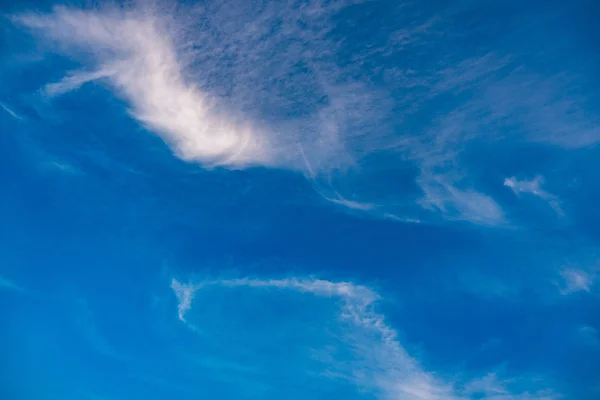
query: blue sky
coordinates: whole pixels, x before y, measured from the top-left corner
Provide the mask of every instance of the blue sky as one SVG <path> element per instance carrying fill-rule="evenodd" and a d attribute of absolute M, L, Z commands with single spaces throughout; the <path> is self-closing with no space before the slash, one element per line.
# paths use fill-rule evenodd
<path fill-rule="evenodd" d="M 592 1 L 300 1 L 276 2 L 228 0 L 198 2 L 57 3 L 40 1 L 4 2 L 0 4 L 0 221 L 0 399 L 208 399 L 543 400 L 600 398 L 599 171 L 600 107 L 597 5 Z"/>

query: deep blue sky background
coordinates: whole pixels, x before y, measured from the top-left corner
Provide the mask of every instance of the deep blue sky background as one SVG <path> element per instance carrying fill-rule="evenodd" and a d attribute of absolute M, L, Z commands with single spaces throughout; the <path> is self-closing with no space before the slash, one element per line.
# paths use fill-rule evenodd
<path fill-rule="evenodd" d="M 219 398 L 500 400 L 600 398 L 599 198 L 598 147 L 600 136 L 597 6 L 593 1 L 506 1 L 430 2 L 332 2 L 159 4 L 98 5 L 39 2 L 2 3 L 0 40 L 0 397 L 8 399 L 106 399 Z M 211 156 L 219 127 L 232 121 L 264 147 L 223 148 Z M 161 44 L 157 38 L 167 38 L 156 65 L 148 61 Z M 208 139 L 186 153 L 187 145 L 200 134 Z M 154 84 L 164 70 L 169 89 Z M 207 99 L 206 113 L 199 115 L 199 98 Z M 94 31 L 94 17 L 107 23 Z M 184 294 L 193 295 L 193 301 L 185 306 Z M 69 76 L 82 80 L 69 87 Z M 159 110 L 175 109 L 173 118 Z M 140 38 L 133 34 L 150 26 Z"/>

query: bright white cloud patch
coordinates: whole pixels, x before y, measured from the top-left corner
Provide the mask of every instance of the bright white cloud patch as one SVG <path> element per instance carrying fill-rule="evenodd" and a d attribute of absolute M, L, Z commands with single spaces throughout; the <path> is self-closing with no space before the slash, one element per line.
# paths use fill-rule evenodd
<path fill-rule="evenodd" d="M 296 6 L 283 6 L 273 2 L 251 10 L 242 5 L 219 7 L 210 3 L 199 13 L 194 13 L 193 25 L 180 15 L 166 10 L 142 9 L 81 10 L 58 7 L 49 14 L 22 14 L 14 19 L 55 44 L 56 50 L 80 60 L 85 69 L 69 73 L 63 80 L 46 85 L 44 93 L 53 96 L 77 89 L 88 82 L 99 80 L 106 82 L 129 104 L 131 114 L 149 129 L 157 133 L 185 160 L 196 161 L 208 166 L 222 165 L 236 168 L 257 165 L 289 168 L 303 171 L 313 179 L 318 179 L 332 169 L 359 168 L 356 160 L 375 151 L 397 147 L 396 138 L 382 120 L 390 116 L 391 98 L 386 91 L 356 78 L 361 58 L 352 65 L 340 67 L 336 61 L 341 41 L 330 40 L 329 34 L 334 28 L 330 17 L 346 6 L 344 2 L 321 3 L 317 1 Z M 443 172 L 443 189 L 429 183 L 439 179 L 427 172 L 419 182 L 424 188 L 426 197 L 422 203 L 429 209 L 447 214 L 451 218 L 493 225 L 502 219 L 502 213 L 492 199 L 469 188 L 462 189 Z M 414 45 L 431 27 L 432 21 L 392 34 L 397 50 Z M 332 189 L 330 194 L 322 193 L 331 203 L 357 210 L 373 212 L 378 199 L 351 200 Z M 430 164 L 429 150 L 423 151 L 411 145 L 399 147 L 398 162 L 407 161 L 402 154 L 419 154 L 415 159 L 426 170 Z M 407 97 L 402 103 L 411 108 L 419 102 Z M 385 210 L 385 203 L 380 214 L 399 215 L 397 210 Z M 444 146 L 439 151 L 446 151 L 445 157 L 454 150 Z M 413 87 L 416 83 L 406 81 L 406 87 Z M 435 93 L 429 93 L 423 99 L 431 99 Z M 398 220 L 412 220 L 402 215 Z"/>
<path fill-rule="evenodd" d="M 184 62 L 177 50 L 175 39 L 164 21 L 150 14 L 127 12 L 105 12 L 83 11 L 57 7 L 51 15 L 23 15 L 18 18 L 19 22 L 52 38 L 73 51 L 80 51 L 90 54 L 94 58 L 93 67 L 97 69 L 92 72 L 74 72 L 60 82 L 46 86 L 46 92 L 53 95 L 75 89 L 87 82 L 102 78 L 108 79 L 120 95 L 130 102 L 132 115 L 150 129 L 159 133 L 185 160 L 196 160 L 206 164 L 242 165 L 249 164 L 270 164 L 274 156 L 270 150 L 267 137 L 253 128 L 247 123 L 217 108 L 216 102 L 184 78 Z"/>
<path fill-rule="evenodd" d="M 61 81 L 48 84 L 43 91 L 51 97 L 77 89 L 86 83 L 98 80 L 107 84 L 129 104 L 131 115 L 166 141 L 181 158 L 208 166 L 220 165 L 233 168 L 268 166 L 306 171 L 308 159 L 313 171 L 319 173 L 335 168 L 343 169 L 353 164 L 353 140 L 362 140 L 365 130 L 378 121 L 384 100 L 332 62 L 330 53 L 337 45 L 325 37 L 331 27 L 327 19 L 340 5 L 316 3 L 297 7 L 274 3 L 255 8 L 242 4 L 223 6 L 219 3 L 209 3 L 200 10 L 189 7 L 182 11 L 168 6 L 91 9 L 86 10 L 58 7 L 48 14 L 26 13 L 14 17 L 15 21 L 36 33 L 57 51 L 81 62 L 83 70 L 71 72 Z M 304 76 L 300 67 L 305 64 L 310 66 Z M 298 25 L 297 20 L 305 21 L 306 26 Z M 265 28 L 274 25 L 280 28 L 273 30 Z"/>
<path fill-rule="evenodd" d="M 509 389 L 510 382 L 501 380 L 495 376 L 489 376 L 484 380 L 478 379 L 462 384 L 445 381 L 433 373 L 426 371 L 415 358 L 410 355 L 400 342 L 396 330 L 388 324 L 384 315 L 377 311 L 377 302 L 381 299 L 378 294 L 369 288 L 349 282 L 333 282 L 324 280 L 291 278 L 281 279 L 258 279 L 243 278 L 239 279 L 206 280 L 195 284 L 181 284 L 174 278 L 171 285 L 178 300 L 178 312 L 180 320 L 185 320 L 186 313 L 192 313 L 192 298 L 201 291 L 218 288 L 244 290 L 275 291 L 275 296 L 283 296 L 289 292 L 311 295 L 334 301 L 338 306 L 339 341 L 345 344 L 351 353 L 351 357 L 337 362 L 334 356 L 327 353 L 317 352 L 322 360 L 326 360 L 331 364 L 326 375 L 332 379 L 350 379 L 356 386 L 374 394 L 377 398 L 393 400 L 437 400 L 496 399 L 500 393 L 503 400 L 558 399 L 551 391 L 535 391 L 528 393 L 515 393 Z M 192 326 L 198 332 L 202 331 L 203 326 Z M 294 345 L 293 340 L 284 344 L 288 348 Z M 202 319 L 200 323 L 210 325 L 208 320 Z M 309 331 L 314 334 L 316 328 L 312 325 Z M 315 317 L 322 310 L 314 309 Z M 332 329 L 323 327 L 323 334 Z M 231 318 L 227 315 L 219 315 L 223 318 Z M 262 331 L 264 335 L 270 335 L 269 332 Z M 211 308 L 216 305 L 211 300 Z M 295 318 L 288 314 L 285 318 Z"/>

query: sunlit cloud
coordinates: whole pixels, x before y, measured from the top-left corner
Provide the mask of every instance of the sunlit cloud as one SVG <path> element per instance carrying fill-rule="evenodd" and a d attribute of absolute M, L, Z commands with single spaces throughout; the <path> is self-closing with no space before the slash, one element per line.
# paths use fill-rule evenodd
<path fill-rule="evenodd" d="M 239 29 L 228 31 L 221 6 L 209 5 L 199 11 L 190 6 L 187 10 L 202 23 L 185 22 L 189 15 L 166 5 L 120 7 L 85 10 L 58 6 L 49 14 L 25 13 L 12 18 L 19 24 L 28 28 L 56 51 L 79 61 L 83 70 L 70 72 L 62 80 L 47 84 L 43 92 L 49 96 L 57 96 L 75 90 L 91 82 L 106 84 L 128 104 L 131 115 L 147 128 L 161 136 L 182 159 L 199 163 L 206 167 L 221 166 L 232 168 L 264 166 L 292 169 L 307 173 L 305 159 L 310 159 L 313 172 L 320 173 L 335 168 L 344 168 L 353 163 L 353 138 L 361 139 L 367 126 L 377 121 L 383 102 L 362 83 L 349 78 L 348 73 L 334 65 L 327 54 L 334 45 L 324 36 L 331 27 L 326 18 L 340 8 L 338 4 L 317 3 L 300 7 L 287 7 L 273 3 L 256 15 L 237 14 Z M 297 63 L 311 63 L 311 78 L 300 80 L 288 75 Z M 313 59 L 306 59 L 308 53 L 282 49 L 291 38 L 310 47 L 314 54 Z M 262 27 L 276 21 L 283 21 L 282 30 L 268 33 Z M 285 87 L 278 85 L 265 86 L 282 74 L 286 76 Z M 302 18 L 316 29 L 300 28 L 295 21 Z M 277 112 L 293 116 L 283 120 L 272 119 Z M 328 100 L 321 105 L 314 102 L 323 96 Z M 283 60 L 273 61 L 273 54 L 279 54 Z"/>
<path fill-rule="evenodd" d="M 94 80 L 105 79 L 130 103 L 132 116 L 150 129 L 159 133 L 185 160 L 196 160 L 208 165 L 217 164 L 235 165 L 254 164 L 269 164 L 273 154 L 268 154 L 267 137 L 254 131 L 248 123 L 242 122 L 218 109 L 213 99 L 185 80 L 183 64 L 169 29 L 164 25 L 164 21 L 153 15 L 124 10 L 99 12 L 75 10 L 57 6 L 52 14 L 45 15 L 25 14 L 18 17 L 18 21 L 32 29 L 48 35 L 73 51 L 81 51 L 92 55 L 95 72 L 73 72 L 61 81 L 47 85 L 45 91 L 52 96 L 79 88 L 83 84 Z"/>
<path fill-rule="evenodd" d="M 128 105 L 130 115 L 149 130 L 159 135 L 180 158 L 208 167 L 243 168 L 257 166 L 291 169 L 313 181 L 330 183 L 331 171 L 343 183 L 349 170 L 360 176 L 366 157 L 384 153 L 400 164 L 416 168 L 415 182 L 421 191 L 420 198 L 388 188 L 395 196 L 370 196 L 347 185 L 336 185 L 321 194 L 329 203 L 375 216 L 396 215 L 398 221 L 422 220 L 424 214 L 489 226 L 506 226 L 505 211 L 474 177 L 473 168 L 464 158 L 465 150 L 475 145 L 484 149 L 499 141 L 543 143 L 568 149 L 591 146 L 600 139 L 596 121 L 585 115 L 587 97 L 574 89 L 584 84 L 577 74 L 538 74 L 520 63 L 518 54 L 444 54 L 444 20 L 439 14 L 416 15 L 401 29 L 384 33 L 390 37 L 378 46 L 353 48 L 351 62 L 341 62 L 340 55 L 348 53 L 343 40 L 332 35 L 336 30 L 335 16 L 353 1 L 318 1 L 294 3 L 265 2 L 253 7 L 243 2 L 208 2 L 202 7 L 172 7 L 164 3 L 83 9 L 56 7 L 49 13 L 23 13 L 12 19 L 33 32 L 54 51 L 79 62 L 82 68 L 44 86 L 43 93 L 52 98 L 92 83 L 106 85 Z M 400 61 L 403 55 L 423 54 L 427 67 L 418 70 Z M 544 199 L 560 214 L 562 210 L 557 198 L 539 188 L 534 194 Z M 376 59 L 383 64 L 380 70 L 367 73 L 364 67 Z M 372 166 L 373 176 L 386 176 L 387 166 Z M 381 85 L 379 74 L 386 77 Z"/>
<path fill-rule="evenodd" d="M 343 2 L 328 4 L 315 2 L 298 8 L 270 5 L 251 21 L 239 14 L 241 31 L 231 31 L 220 25 L 223 15 L 209 7 L 197 16 L 206 22 L 194 28 L 168 10 L 127 8 L 98 10 L 82 10 L 58 7 L 48 14 L 21 14 L 13 19 L 35 32 L 58 51 L 79 60 L 83 67 L 81 71 L 72 71 L 62 80 L 47 84 L 43 91 L 49 96 L 59 96 L 91 82 L 106 83 L 129 104 L 131 115 L 150 130 L 159 134 L 182 159 L 198 162 L 208 167 L 219 165 L 234 168 L 241 168 L 255 165 L 288 168 L 300 171 L 312 179 L 319 179 L 331 169 L 359 168 L 360 158 L 374 151 L 393 148 L 396 140 L 380 121 L 387 116 L 391 101 L 385 91 L 353 78 L 353 68 L 340 68 L 329 54 L 339 45 L 326 38 L 332 26 L 328 18 L 343 7 Z M 445 189 L 424 199 L 427 208 L 445 213 L 452 208 L 457 219 L 494 223 L 501 218 L 499 209 L 489 198 L 470 189 L 459 189 L 444 171 Z M 418 37 L 427 33 L 433 22 L 429 21 L 395 35 L 394 46 L 405 47 L 418 42 Z M 324 198 L 340 206 L 371 213 L 378 201 L 357 201 L 337 192 Z M 301 62 L 310 65 L 310 76 L 301 81 L 289 75 Z M 307 49 L 302 53 L 281 47 L 293 37 Z M 267 34 L 263 27 L 274 21 L 284 21 L 285 30 Z M 270 113 L 292 115 L 302 109 L 301 116 L 274 120 Z M 305 20 L 313 28 L 301 29 L 292 21 Z M 282 85 L 264 86 L 271 79 L 282 79 Z M 432 190 L 426 178 L 419 181 L 426 190 Z M 225 54 L 232 59 L 232 63 L 220 65 Z M 382 213 L 398 215 L 398 211 L 381 209 Z M 272 56 L 276 52 L 280 63 L 273 64 Z M 415 219 L 403 215 L 399 220 Z M 269 113 L 262 112 L 263 107 L 269 107 Z"/>

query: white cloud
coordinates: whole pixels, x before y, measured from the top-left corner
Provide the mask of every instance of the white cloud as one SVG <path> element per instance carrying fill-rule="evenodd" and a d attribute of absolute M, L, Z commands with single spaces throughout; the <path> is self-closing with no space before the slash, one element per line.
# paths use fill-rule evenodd
<path fill-rule="evenodd" d="M 523 125 L 526 139 L 534 143 L 542 143 L 569 149 L 573 149 L 594 146 L 600 139 L 600 131 L 598 117 L 586 110 L 590 107 L 589 88 L 584 75 L 566 71 L 550 75 L 528 70 L 524 68 L 515 68 L 509 75 L 490 84 L 485 91 L 485 101 L 494 119 L 498 121 L 507 120 Z"/>
<path fill-rule="evenodd" d="M 582 291 L 589 292 L 591 287 L 593 283 L 593 278 L 592 274 L 579 269 L 571 268 L 564 268 L 560 274 L 564 281 L 560 290 L 560 292 L 564 295 L 570 294 L 575 292 Z"/>
<path fill-rule="evenodd" d="M 469 381 L 462 385 L 444 381 L 433 373 L 426 371 L 415 358 L 410 355 L 400 342 L 396 330 L 388 324 L 384 315 L 377 311 L 377 302 L 381 299 L 380 295 L 367 287 L 349 282 L 333 282 L 325 280 L 292 278 L 278 279 L 261 279 L 241 278 L 239 279 L 207 280 L 199 283 L 183 285 L 174 279 L 171 285 L 179 301 L 178 310 L 180 319 L 184 320 L 185 313 L 191 310 L 194 293 L 209 286 L 219 286 L 231 288 L 251 288 L 267 290 L 288 290 L 341 300 L 340 320 L 347 331 L 344 335 L 344 339 L 354 355 L 353 360 L 333 365 L 338 371 L 330 371 L 329 376 L 336 379 L 350 379 L 359 387 L 372 393 L 380 399 L 399 400 L 468 400 L 485 390 L 485 397 L 475 397 L 480 399 L 509 400 L 558 399 L 550 392 L 534 392 L 524 394 L 510 391 L 505 384 L 494 378 L 488 377 L 484 385 L 478 384 L 478 380 Z M 500 390 L 503 397 L 496 396 Z"/>
<path fill-rule="evenodd" d="M 473 223 L 485 225 L 497 225 L 504 222 L 504 216 L 502 210 L 492 198 L 482 193 L 469 189 L 466 190 L 455 187 L 457 183 L 452 181 L 448 176 L 423 173 L 417 181 L 424 192 L 424 197 L 420 200 L 424 207 L 437 209 L 443 213 L 447 219 L 468 221 Z"/>
<path fill-rule="evenodd" d="M 17 119 L 21 120 L 23 118 L 16 113 L 13 110 L 3 103 L 0 102 L 0 108 L 1 108 L 7 113 L 11 116 Z"/>
<path fill-rule="evenodd" d="M 548 194 L 541 189 L 541 183 L 543 183 L 543 177 L 537 176 L 532 180 L 523 180 L 519 181 L 514 177 L 506 178 L 504 181 L 504 185 L 512 189 L 517 195 L 521 193 L 529 193 L 544 198 Z"/>
<path fill-rule="evenodd" d="M 600 131 L 597 117 L 585 110 L 591 105 L 588 96 L 591 92 L 586 86 L 585 75 L 579 70 L 565 70 L 558 73 L 551 73 L 530 68 L 527 63 L 522 63 L 521 53 L 504 55 L 491 52 L 482 56 L 467 58 L 439 71 L 434 79 L 433 92 L 438 94 L 451 93 L 469 94 L 466 101 L 454 111 L 465 117 L 462 124 L 453 128 L 459 130 L 461 134 L 452 136 L 460 141 L 485 136 L 497 139 L 506 139 L 502 127 L 518 127 L 521 131 L 518 138 L 534 143 L 543 143 L 570 149 L 592 146 L 600 140 Z"/>
<path fill-rule="evenodd" d="M 317 189 L 318 193 L 326 200 L 334 204 L 342 206 L 349 209 L 363 211 L 371 211 L 378 207 L 373 203 L 363 202 L 352 200 L 345 198 L 340 194 L 336 191 L 332 189 L 333 193 L 332 196 L 325 195 L 322 190 Z"/>
<path fill-rule="evenodd" d="M 504 212 L 492 197 L 476 189 L 476 183 L 471 178 L 468 170 L 461 161 L 461 157 L 467 145 L 480 137 L 478 122 L 473 118 L 481 111 L 472 105 L 459 105 L 456 109 L 434 119 L 433 124 L 424 131 L 401 142 L 400 149 L 418 166 L 419 172 L 416 182 L 424 193 L 419 203 L 425 208 L 439 211 L 446 219 L 471 222 L 476 224 L 493 226 L 505 224 Z M 432 78 L 426 96 L 432 102 L 439 96 L 451 94 L 465 90 L 469 82 L 477 80 L 485 72 L 472 70 L 464 65 L 458 65 L 455 70 L 441 70 Z M 478 65 L 480 61 L 470 60 L 472 64 Z"/>
<path fill-rule="evenodd" d="M 53 95 L 77 88 L 88 81 L 106 78 L 122 97 L 130 102 L 132 115 L 142 123 L 162 136 L 185 160 L 196 160 L 206 164 L 242 165 L 249 164 L 270 164 L 272 156 L 268 151 L 267 137 L 257 132 L 247 123 L 240 121 L 218 109 L 213 99 L 194 86 L 186 82 L 183 62 L 178 54 L 174 39 L 162 20 L 155 16 L 125 11 L 119 12 L 100 12 L 73 10 L 58 6 L 51 15 L 24 14 L 17 18 L 19 22 L 56 40 L 63 46 L 71 47 L 90 53 L 94 57 L 97 70 L 93 72 L 73 73 L 60 82 L 46 86 L 46 92 Z"/>
<path fill-rule="evenodd" d="M 301 150 L 307 154 L 315 172 L 351 165 L 353 157 L 346 147 L 353 137 L 361 137 L 366 126 L 376 122 L 383 100 L 334 64 L 328 54 L 336 47 L 325 37 L 332 24 L 325 18 L 338 10 L 340 5 L 315 2 L 297 8 L 271 3 L 251 10 L 241 3 L 230 7 L 209 3 L 200 12 L 188 7 L 184 12 L 157 6 L 86 10 L 58 7 L 48 14 L 23 13 L 13 19 L 54 44 L 56 50 L 82 62 L 85 71 L 71 73 L 61 81 L 45 86 L 46 94 L 53 96 L 77 89 L 85 83 L 98 80 L 106 83 L 129 104 L 131 115 L 166 141 L 181 158 L 208 166 L 221 165 L 234 168 L 241 168 L 255 165 L 306 170 Z M 310 77 L 289 75 L 300 64 L 310 64 Z M 302 116 L 276 120 L 271 116 L 279 113 L 288 114 L 302 110 Z M 280 25 L 280 30 L 268 31 L 264 26 Z M 320 98 L 328 98 L 326 104 L 315 104 Z M 297 24 L 298 19 L 308 24 L 304 29 Z M 236 29 L 229 25 L 235 20 Z"/>
<path fill-rule="evenodd" d="M 462 99 L 448 112 L 441 112 L 435 117 L 431 128 L 402 143 L 402 147 L 419 166 L 420 176 L 417 182 L 425 193 L 421 204 L 439 209 L 448 219 L 464 219 L 472 222 L 493 225 L 501 224 L 504 220 L 500 208 L 492 198 L 475 190 L 469 180 L 471 171 L 461 158 L 466 148 L 472 144 L 485 147 L 510 140 L 549 144 L 570 149 L 591 146 L 600 141 L 600 131 L 597 119 L 585 111 L 587 100 L 582 89 L 585 83 L 577 74 L 548 75 L 529 70 L 526 65 L 519 64 L 518 54 L 506 56 L 491 53 L 478 57 L 467 58 L 424 77 L 419 75 L 411 79 L 411 86 L 426 88 L 421 98 L 409 99 L 419 106 L 441 96 L 455 96 Z M 558 198 L 537 186 L 535 194 L 546 200 L 559 215 L 563 214 Z M 475 195 L 473 199 L 455 194 L 460 188 Z M 505 131 L 516 132 L 507 135 Z"/>
<path fill-rule="evenodd" d="M 58 95 L 92 81 L 104 82 L 128 103 L 132 117 L 162 137 L 181 158 L 208 166 L 222 165 L 232 168 L 263 166 L 297 170 L 314 180 L 327 179 L 332 169 L 344 172 L 351 169 L 359 175 L 365 158 L 380 151 L 394 154 L 396 164 L 416 164 L 422 197 L 418 205 L 451 220 L 459 220 L 488 225 L 502 225 L 505 221 L 503 211 L 493 198 L 481 191 L 462 155 L 471 144 L 486 146 L 509 137 L 518 141 L 542 142 L 570 148 L 593 145 L 600 137 L 596 122 L 585 116 L 585 96 L 575 94 L 582 82 L 577 75 L 542 76 L 520 64 L 518 55 L 490 53 L 461 59 L 444 51 L 447 39 L 443 16 L 417 10 L 411 18 L 411 5 L 397 4 L 409 18 L 401 29 L 381 29 L 387 40 L 359 48 L 346 48 L 332 17 L 353 1 L 302 1 L 292 6 L 284 2 L 205 2 L 201 9 L 168 10 L 163 6 L 149 5 L 87 11 L 60 7 L 48 14 L 22 14 L 14 19 L 54 44 L 54 50 L 80 61 L 83 69 L 45 87 L 47 95 Z M 324 197 L 332 203 L 377 215 L 397 215 L 401 221 L 414 219 L 405 197 L 370 198 L 357 192 L 358 201 L 344 192 Z M 559 201 L 542 191 L 548 202 L 560 213 Z M 516 127 L 525 132 L 513 137 L 504 133 Z M 373 176 L 386 175 L 386 167 L 378 167 Z M 424 68 L 413 69 L 411 59 Z M 377 84 L 383 76 L 386 84 Z M 344 60 L 349 51 L 351 60 Z"/>
<path fill-rule="evenodd" d="M 74 90 L 91 80 L 105 82 L 129 103 L 131 115 L 160 136 L 185 160 L 196 161 L 206 166 L 222 165 L 234 168 L 256 165 L 289 168 L 302 171 L 313 180 L 332 169 L 359 168 L 356 160 L 377 150 L 393 148 L 396 139 L 380 120 L 387 118 L 392 105 L 389 93 L 368 83 L 369 79 L 357 80 L 356 70 L 363 61 L 358 56 L 355 65 L 339 67 L 335 55 L 340 43 L 329 40 L 328 34 L 334 27 L 330 17 L 345 6 L 344 1 L 327 3 L 315 1 L 292 7 L 270 3 L 251 10 L 242 5 L 218 7 L 210 3 L 199 13 L 190 12 L 197 18 L 192 24 L 174 11 L 148 7 L 144 9 L 81 10 L 58 7 L 49 14 L 21 14 L 14 19 L 55 44 L 56 50 L 80 60 L 86 70 L 72 73 L 60 81 L 45 86 L 46 94 L 53 96 Z M 499 208 L 492 199 L 469 188 L 462 189 L 443 172 L 443 190 L 436 189 L 435 199 L 428 194 L 423 203 L 430 209 L 446 213 L 452 218 L 492 224 L 502 219 Z M 398 49 L 417 45 L 419 36 L 428 34 L 434 20 L 428 19 L 421 24 L 393 33 L 389 42 Z M 355 201 L 337 193 L 323 198 L 341 206 L 368 212 L 379 206 L 378 201 Z M 427 192 L 432 190 L 428 182 L 438 177 L 427 172 L 419 182 Z M 396 210 L 382 209 L 380 213 L 399 216 L 398 220 L 411 220 Z M 427 155 L 410 147 L 422 166 Z M 442 146 L 438 150 L 447 158 L 452 147 Z M 278 115 L 292 115 L 299 110 L 304 114 L 297 117 L 273 118 Z M 273 32 L 265 27 L 282 26 Z M 304 28 L 296 23 L 302 19 Z"/>
<path fill-rule="evenodd" d="M 180 284 L 177 280 L 173 279 L 171 285 L 171 287 L 174 291 L 178 300 L 178 316 L 180 320 L 185 322 L 185 313 L 191 308 L 191 304 L 193 299 L 194 293 L 196 289 L 194 285 L 186 284 Z"/>
<path fill-rule="evenodd" d="M 370 203 L 365 203 L 346 199 L 340 196 L 337 198 L 324 198 L 331 202 L 348 208 L 357 210 L 366 211 L 374 209 L 377 205 Z"/>
<path fill-rule="evenodd" d="M 531 180 L 519 180 L 515 177 L 509 177 L 504 180 L 504 186 L 508 187 L 518 196 L 523 193 L 534 195 L 546 201 L 555 211 L 559 216 L 564 214 L 560 206 L 560 202 L 556 196 L 542 189 L 542 185 L 544 182 L 544 178 L 539 175 Z"/>
<path fill-rule="evenodd" d="M 101 70 L 95 72 L 87 73 L 79 71 L 75 71 L 70 75 L 65 77 L 59 82 L 47 84 L 44 89 L 45 93 L 49 96 L 56 96 L 78 89 L 84 84 L 105 78 L 108 78 L 117 71 L 105 70 Z"/>
<path fill-rule="evenodd" d="M 531 392 L 526 392 L 515 394 L 508 388 L 516 383 L 523 383 L 516 379 L 503 379 L 499 377 L 497 373 L 489 373 L 486 376 L 473 380 L 465 385 L 464 390 L 464 394 L 469 398 L 489 400 L 555 400 L 563 398 L 549 390 L 542 390 Z M 520 379 L 523 381 L 532 380 L 523 378 Z"/>

